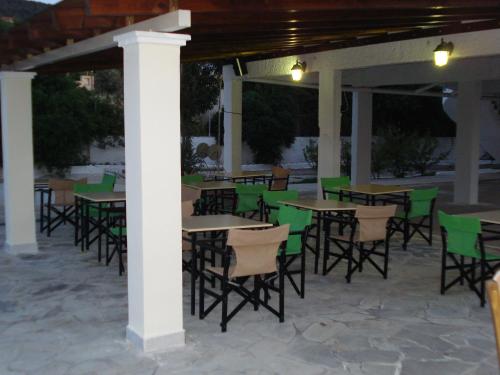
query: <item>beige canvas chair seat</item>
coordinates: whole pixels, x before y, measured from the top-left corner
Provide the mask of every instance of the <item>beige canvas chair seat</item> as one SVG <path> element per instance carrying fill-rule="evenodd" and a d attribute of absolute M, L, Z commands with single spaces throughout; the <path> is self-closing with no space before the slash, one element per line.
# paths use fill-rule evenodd
<path fill-rule="evenodd" d="M 50 178 L 48 182 L 48 186 L 54 195 L 54 201 L 50 204 L 57 206 L 70 206 L 75 204 L 74 189 L 75 184 L 86 184 L 88 179 L 84 178 L 79 180 L 63 179 L 54 179 Z"/>
<path fill-rule="evenodd" d="M 223 293 L 219 294 L 212 290 L 205 288 L 204 278 L 200 277 L 200 317 L 202 318 L 216 306 L 222 302 L 222 315 L 221 328 L 225 333 L 227 324 L 240 309 L 248 302 L 252 303 L 256 311 L 260 305 L 279 317 L 280 322 L 284 321 L 284 277 L 285 251 L 281 252 L 279 259 L 279 270 L 277 266 L 277 258 L 280 247 L 288 238 L 290 224 L 261 230 L 245 230 L 233 229 L 228 232 L 227 246 L 223 256 L 223 267 L 208 266 L 204 271 L 221 280 Z M 228 305 L 227 296 L 233 290 L 243 298 L 243 300 L 229 315 L 227 309 Z M 279 293 L 279 306 L 278 310 L 269 305 L 269 290 Z M 215 297 L 215 301 L 205 310 L 204 305 L 205 294 Z M 245 282 L 253 276 L 253 290 L 246 289 Z M 272 276 L 277 274 L 279 281 L 278 287 L 269 281 L 277 278 Z M 260 299 L 260 292 L 263 288 L 265 299 Z M 230 255 L 231 250 L 235 257 L 232 264 Z"/>
<path fill-rule="evenodd" d="M 194 212 L 193 201 L 191 200 L 184 200 L 186 201 L 182 201 L 182 218 L 186 218 L 187 217 L 192 216 L 193 212 Z M 190 241 L 183 239 L 189 237 L 188 233 L 187 233 L 183 231 L 182 234 L 182 251 L 190 251 L 192 250 L 192 246 Z"/>
<path fill-rule="evenodd" d="M 188 187 L 189 186 L 182 185 L 181 190 L 181 199 L 183 202 L 186 201 L 190 201 L 195 202 L 200 199 L 201 195 L 201 190 Z"/>
<path fill-rule="evenodd" d="M 325 275 L 329 272 L 342 260 L 347 260 L 348 265 L 346 278 L 349 283 L 354 270 L 362 271 L 363 263 L 367 261 L 387 279 L 388 269 L 388 256 L 390 231 L 389 220 L 395 215 L 397 206 L 393 205 L 390 206 L 358 206 L 351 224 L 351 232 L 347 234 L 335 235 L 330 235 L 330 225 L 335 222 L 335 218 L 331 219 L 330 223 L 326 225 L 326 238 L 323 262 L 323 274 Z M 374 261 L 373 256 L 378 256 L 383 257 L 383 265 L 381 266 Z M 385 252 L 378 251 L 377 247 L 381 242 L 385 242 Z M 330 243 L 333 243 L 340 252 L 334 252 L 330 250 Z M 353 252 L 355 248 L 359 253 L 358 260 L 354 259 Z M 328 261 L 330 257 L 335 259 L 328 267 Z"/>

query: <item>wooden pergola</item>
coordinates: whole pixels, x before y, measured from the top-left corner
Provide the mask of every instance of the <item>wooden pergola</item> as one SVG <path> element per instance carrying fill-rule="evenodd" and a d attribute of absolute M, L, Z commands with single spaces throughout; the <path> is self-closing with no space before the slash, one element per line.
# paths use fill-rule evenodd
<path fill-rule="evenodd" d="M 181 61 L 204 61 L 226 59 L 237 57 L 249 60 L 293 55 L 430 36 L 498 28 L 500 24 L 500 0 L 386 0 L 382 1 L 358 0 L 263 0 L 249 1 L 213 0 L 63 0 L 0 36 L 0 65 L 6 65 L 130 25 L 179 9 L 189 9 L 191 13 L 191 28 L 181 31 L 191 35 L 192 39 L 182 51 Z M 37 67 L 36 71 L 78 71 L 122 66 L 122 51 L 116 47 L 61 62 Z"/>

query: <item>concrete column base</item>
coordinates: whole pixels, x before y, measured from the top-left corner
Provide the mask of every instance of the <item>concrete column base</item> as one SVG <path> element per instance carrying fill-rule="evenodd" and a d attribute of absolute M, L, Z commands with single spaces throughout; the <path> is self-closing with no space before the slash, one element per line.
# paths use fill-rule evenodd
<path fill-rule="evenodd" d="M 19 244 L 13 244 L 5 243 L 3 247 L 4 252 L 5 252 L 11 255 L 33 254 L 37 254 L 38 252 L 38 245 L 35 241 L 35 243 Z"/>
<path fill-rule="evenodd" d="M 159 352 L 169 350 L 169 349 L 183 347 L 185 344 L 185 331 L 183 330 L 176 332 L 160 336 L 145 338 L 140 335 L 131 327 L 127 325 L 126 332 L 127 340 L 131 343 L 136 347 L 144 352 Z"/>

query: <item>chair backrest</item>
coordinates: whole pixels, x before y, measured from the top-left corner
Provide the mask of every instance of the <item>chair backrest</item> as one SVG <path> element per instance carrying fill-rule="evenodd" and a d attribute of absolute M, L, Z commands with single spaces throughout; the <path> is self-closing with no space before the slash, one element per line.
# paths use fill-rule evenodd
<path fill-rule="evenodd" d="M 288 206 L 280 206 L 278 213 L 278 224 L 281 225 L 290 224 L 290 232 L 303 232 L 312 225 L 312 210 L 301 210 L 297 208 Z M 296 253 L 302 250 L 302 234 L 289 234 L 286 249 L 287 252 Z"/>
<path fill-rule="evenodd" d="M 409 196 L 410 204 L 410 209 L 407 216 L 412 217 L 428 216 L 432 214 L 433 203 L 437 197 L 439 189 L 436 186 L 435 188 L 425 189 L 416 189 L 410 192 Z"/>
<path fill-rule="evenodd" d="M 270 190 L 282 191 L 287 189 L 290 172 L 290 171 L 291 170 L 280 167 L 276 166 L 272 167 L 272 182 L 270 188 Z"/>
<path fill-rule="evenodd" d="M 442 211 L 438 211 L 438 215 L 439 223 L 442 229 L 445 232 L 443 238 L 446 242 L 446 248 L 447 252 L 455 253 L 463 256 L 476 257 L 480 256 L 480 252 L 478 249 L 478 239 L 481 232 L 481 221 L 477 218 L 464 217 L 456 215 L 449 215 Z"/>
<path fill-rule="evenodd" d="M 267 185 L 263 184 L 256 184 L 252 185 L 246 184 L 236 184 L 235 190 L 237 197 L 237 203 L 236 212 L 245 212 L 257 210 L 259 209 L 259 200 L 264 191 L 268 189 Z"/>
<path fill-rule="evenodd" d="M 96 193 L 105 192 L 113 192 L 114 186 L 111 184 L 101 184 L 103 183 L 95 184 L 88 184 L 76 183 L 74 186 L 74 193 L 89 193 L 98 192 Z"/>
<path fill-rule="evenodd" d="M 497 272 L 492 280 L 487 281 L 486 286 L 488 298 L 490 306 L 493 324 L 496 338 L 497 356 L 500 366 L 500 271 Z"/>
<path fill-rule="evenodd" d="M 201 195 L 201 190 L 188 187 L 189 186 L 182 185 L 181 190 L 181 200 L 184 201 L 192 201 L 194 202 L 200 199 Z"/>
<path fill-rule="evenodd" d="M 203 182 L 204 180 L 204 179 L 203 175 L 199 174 L 193 174 L 191 175 L 187 175 L 181 176 L 181 183 L 186 184 Z"/>
<path fill-rule="evenodd" d="M 101 182 L 101 184 L 110 184 L 114 186 L 116 182 L 117 177 L 116 174 L 108 172 L 105 172 L 102 177 Z"/>
<path fill-rule="evenodd" d="M 332 192 L 340 191 L 339 187 L 342 187 L 351 185 L 350 177 L 346 176 L 341 176 L 339 177 L 324 177 L 320 179 L 321 186 L 323 193 L 323 198 L 333 200 L 339 200 L 339 194 L 331 193 L 327 193 L 326 191 Z"/>
<path fill-rule="evenodd" d="M 88 180 L 85 178 L 79 180 L 63 179 L 54 179 L 50 178 L 48 182 L 48 186 L 52 191 L 54 195 L 54 205 L 74 205 L 74 187 L 76 183 L 85 184 Z"/>
<path fill-rule="evenodd" d="M 228 232 L 227 245 L 231 246 L 236 256 L 236 262 L 230 277 L 250 276 L 277 272 L 276 261 L 276 257 L 280 246 L 282 242 L 287 240 L 289 229 L 289 224 L 269 229 L 257 230 L 247 230 L 233 229 Z"/>
<path fill-rule="evenodd" d="M 182 201 L 182 218 L 185 218 L 193 215 L 194 211 L 193 201 L 191 200 L 184 200 L 186 201 Z"/>
<path fill-rule="evenodd" d="M 359 240 L 363 242 L 366 241 L 372 241 L 385 240 L 387 232 L 387 224 L 389 219 L 395 215 L 397 207 L 397 205 L 388 205 L 386 206 L 357 206 L 355 214 L 359 227 Z"/>
<path fill-rule="evenodd" d="M 284 191 L 263 191 L 263 200 L 265 204 L 268 208 L 269 214 L 268 221 L 271 223 L 276 223 L 278 218 L 278 210 L 282 205 L 278 201 L 291 200 L 297 200 L 299 196 L 299 192 L 295 190 L 288 190 Z"/>

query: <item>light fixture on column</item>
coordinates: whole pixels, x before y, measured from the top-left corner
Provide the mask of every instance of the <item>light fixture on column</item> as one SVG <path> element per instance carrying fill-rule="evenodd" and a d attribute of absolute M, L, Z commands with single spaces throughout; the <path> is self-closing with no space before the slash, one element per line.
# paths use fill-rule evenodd
<path fill-rule="evenodd" d="M 434 62 L 436 66 L 440 67 L 444 66 L 448 63 L 449 57 L 452 53 L 454 46 L 452 42 L 445 42 L 443 38 L 442 38 L 440 43 L 434 50 Z"/>
<path fill-rule="evenodd" d="M 297 59 L 296 63 L 295 63 L 291 69 L 292 80 L 295 81 L 300 81 L 302 78 L 304 71 L 305 73 L 306 67 L 306 62 L 301 62 Z"/>

